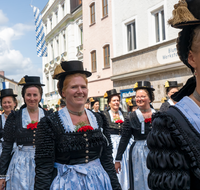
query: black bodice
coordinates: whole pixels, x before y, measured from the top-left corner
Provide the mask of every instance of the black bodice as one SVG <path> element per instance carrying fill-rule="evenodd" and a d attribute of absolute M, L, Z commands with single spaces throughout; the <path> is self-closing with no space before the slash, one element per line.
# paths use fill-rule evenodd
<path fill-rule="evenodd" d="M 0 115 L 0 140 L 3 136 L 3 132 L 4 132 L 2 125 L 2 115 Z M 1 143 L 1 139 L 0 141 Z"/>
<path fill-rule="evenodd" d="M 108 110 L 104 111 L 104 113 L 108 121 L 109 125 L 109 130 L 110 134 L 112 134 L 121 135 L 122 131 L 123 124 L 118 124 L 111 121 L 110 115 L 108 111 L 111 109 L 109 108 Z M 124 118 L 124 120 L 127 114 L 120 109 L 121 113 L 122 112 Z"/>
<path fill-rule="evenodd" d="M 169 108 L 170 107 L 170 103 L 167 101 L 163 103 L 162 104 L 160 108 L 161 113 L 162 112 L 166 112 Z"/>
<path fill-rule="evenodd" d="M 145 123 L 145 133 L 143 134 L 141 134 L 141 123 L 140 123 L 138 118 L 136 114 L 136 112 L 131 112 L 126 118 L 123 125 L 122 136 L 120 140 L 120 142 L 117 153 L 116 160 L 122 160 L 122 156 L 124 152 L 125 151 L 130 139 L 132 135 L 134 136 L 134 140 L 146 140 L 148 135 L 152 128 L 151 122 Z"/>

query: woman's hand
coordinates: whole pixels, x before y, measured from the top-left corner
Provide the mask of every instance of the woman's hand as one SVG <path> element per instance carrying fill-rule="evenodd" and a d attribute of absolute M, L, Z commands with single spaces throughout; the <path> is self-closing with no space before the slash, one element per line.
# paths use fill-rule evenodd
<path fill-rule="evenodd" d="M 119 162 L 115 162 L 115 168 L 117 174 L 118 172 L 118 175 L 121 170 L 121 163 Z"/>
<path fill-rule="evenodd" d="M 5 179 L 0 179 L 0 190 L 5 190 L 6 183 Z"/>

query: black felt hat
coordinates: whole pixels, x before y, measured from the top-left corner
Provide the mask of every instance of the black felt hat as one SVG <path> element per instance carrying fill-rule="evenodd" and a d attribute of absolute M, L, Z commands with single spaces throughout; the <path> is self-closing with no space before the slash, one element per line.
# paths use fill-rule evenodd
<path fill-rule="evenodd" d="M 197 25 L 199 25 L 200 23 L 200 1 L 198 0 L 179 0 L 179 2 L 178 3 L 174 5 L 174 9 L 172 13 L 173 13 L 173 18 L 168 21 L 168 23 L 172 25 L 172 27 L 177 28 L 182 28 L 186 26 Z"/>
<path fill-rule="evenodd" d="M 105 92 L 107 93 L 104 94 L 104 98 L 107 98 L 111 96 L 118 95 L 121 93 L 117 93 L 116 89 L 112 89 Z"/>
<path fill-rule="evenodd" d="M 60 99 L 60 106 L 66 106 L 66 104 L 64 100 L 62 99 Z"/>
<path fill-rule="evenodd" d="M 165 84 L 165 88 L 178 87 L 180 86 L 178 84 L 177 81 L 166 81 Z"/>
<path fill-rule="evenodd" d="M 148 81 L 137 81 L 134 85 L 133 91 L 134 89 L 135 91 L 139 89 L 145 89 L 149 90 L 154 91 L 155 89 L 151 87 L 151 83 Z"/>
<path fill-rule="evenodd" d="M 5 97 L 11 96 L 16 97 L 17 95 L 13 93 L 13 89 L 9 88 L 10 89 L 5 89 L 1 90 L 0 94 L 1 92 L 0 97 L 1 100 L 2 98 Z"/>
<path fill-rule="evenodd" d="M 43 108 L 47 108 L 47 105 L 43 105 Z"/>
<path fill-rule="evenodd" d="M 82 62 L 77 60 L 72 60 L 74 61 L 64 61 L 59 64 L 61 65 L 58 65 L 55 69 L 53 79 L 60 79 L 60 78 L 71 74 L 80 73 L 85 74 L 87 78 L 88 77 L 91 76 L 92 73 L 88 71 L 85 71 L 83 67 L 83 63 Z"/>
<path fill-rule="evenodd" d="M 99 99 L 94 97 L 95 98 L 92 97 L 90 98 L 89 99 L 89 100 L 91 104 L 92 108 L 93 106 L 96 102 L 99 102 Z"/>
<path fill-rule="evenodd" d="M 36 76 L 29 76 L 25 75 L 20 81 L 18 84 L 19 85 L 24 85 L 22 86 L 31 85 L 46 86 L 43 84 L 41 84 L 40 79 L 40 77 Z"/>

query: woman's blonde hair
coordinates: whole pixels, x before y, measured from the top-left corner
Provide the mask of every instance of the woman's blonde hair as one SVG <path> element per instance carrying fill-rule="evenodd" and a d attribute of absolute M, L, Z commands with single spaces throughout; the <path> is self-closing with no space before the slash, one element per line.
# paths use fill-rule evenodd
<path fill-rule="evenodd" d="M 66 90 L 69 84 L 69 83 L 72 79 L 72 78 L 80 76 L 81 77 L 85 80 L 86 84 L 87 85 L 88 85 L 88 81 L 86 75 L 84 74 L 78 73 L 74 73 L 76 74 L 72 74 L 68 75 L 65 77 L 59 80 L 57 84 L 58 91 L 61 97 L 64 98 L 62 95 L 62 92 Z"/>

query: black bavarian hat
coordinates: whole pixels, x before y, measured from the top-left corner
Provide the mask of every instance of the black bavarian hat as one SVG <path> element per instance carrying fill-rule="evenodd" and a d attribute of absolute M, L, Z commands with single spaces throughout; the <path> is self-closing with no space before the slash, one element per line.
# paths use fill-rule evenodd
<path fill-rule="evenodd" d="M 13 93 L 13 89 L 9 88 L 10 89 L 5 89 L 1 90 L 0 100 L 1 99 L 4 97 L 11 96 L 16 97 L 17 95 Z"/>
<path fill-rule="evenodd" d="M 135 83 L 134 86 L 133 90 L 135 90 L 135 91 L 139 89 L 145 89 L 149 90 L 154 91 L 155 89 L 151 87 L 151 83 L 148 81 L 139 81 Z"/>
<path fill-rule="evenodd" d="M 92 97 L 90 98 L 89 99 L 90 103 L 91 101 L 91 106 L 92 106 L 97 102 L 99 102 L 99 99 L 95 97 L 94 98 Z"/>
<path fill-rule="evenodd" d="M 178 87 L 180 86 L 178 84 L 177 81 L 166 81 L 165 84 L 165 88 Z"/>
<path fill-rule="evenodd" d="M 116 95 L 119 95 L 121 93 L 117 93 L 116 89 L 112 89 L 108 91 L 106 91 L 105 95 L 104 93 L 104 98 L 108 98 L 108 97 Z"/>
<path fill-rule="evenodd" d="M 40 83 L 40 77 L 36 76 L 29 76 L 25 75 L 20 81 L 18 84 L 19 85 L 25 85 L 23 86 L 28 85 L 34 85 L 45 86 L 45 85 Z"/>
<path fill-rule="evenodd" d="M 61 77 L 66 76 L 70 74 L 81 73 L 86 75 L 86 77 L 92 76 L 91 75 L 92 73 L 88 71 L 85 71 L 83 68 L 83 64 L 82 62 L 77 60 L 72 60 L 74 61 L 64 61 L 59 64 L 61 65 L 58 65 L 55 69 L 53 79 L 59 79 Z"/>
<path fill-rule="evenodd" d="M 193 25 L 199 25 L 200 23 L 200 1 L 198 0 L 179 0 L 178 4 L 175 4 L 174 7 L 173 14 L 173 18 L 168 21 L 168 23 L 172 25 L 172 27 L 177 28 L 182 28 L 186 26 Z"/>

